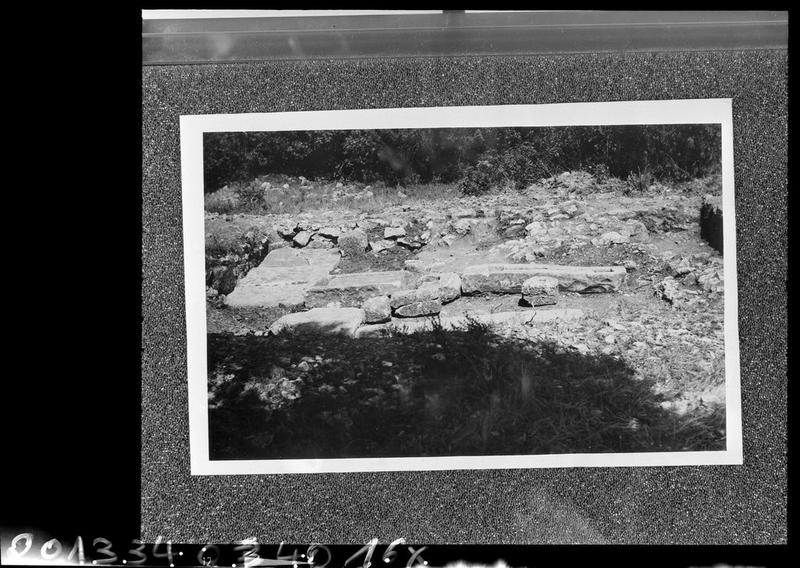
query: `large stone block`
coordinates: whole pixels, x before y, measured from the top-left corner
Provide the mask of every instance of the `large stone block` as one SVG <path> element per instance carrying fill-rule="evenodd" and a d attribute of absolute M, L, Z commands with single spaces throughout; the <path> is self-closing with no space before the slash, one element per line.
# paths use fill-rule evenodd
<path fill-rule="evenodd" d="M 391 321 L 391 308 L 388 296 L 375 296 L 364 301 L 362 308 L 365 314 L 365 322 L 369 324 L 380 323 Z"/>
<path fill-rule="evenodd" d="M 467 267 L 461 276 L 462 294 L 469 295 L 486 293 L 501 294 L 521 294 L 523 282 L 534 276 L 544 276 L 557 278 L 560 290 L 584 293 L 607 292 L 617 291 L 621 285 L 626 274 L 625 268 L 620 266 L 590 267 L 544 264 L 486 264 Z"/>
<path fill-rule="evenodd" d="M 289 314 L 281 317 L 270 326 L 270 333 L 277 334 L 287 330 L 302 331 L 318 331 L 326 333 L 339 333 L 355 337 L 355 332 L 364 321 L 364 311 L 359 308 L 315 308 L 308 311 Z"/>
<path fill-rule="evenodd" d="M 461 277 L 456 273 L 450 271 L 445 273 L 430 273 L 420 278 L 419 290 L 425 291 L 429 290 L 433 291 L 434 297 L 436 297 L 444 304 L 452 301 L 461 296 Z"/>
<path fill-rule="evenodd" d="M 557 303 L 558 295 L 558 279 L 546 276 L 534 276 L 524 281 L 522 285 L 522 291 L 523 299 L 533 306 L 553 305 Z"/>
<path fill-rule="evenodd" d="M 330 276 L 322 279 L 309 288 L 306 295 L 306 307 L 323 307 L 332 302 L 336 302 L 345 307 L 359 307 L 370 297 L 382 295 L 389 295 L 408 286 L 408 273 L 404 271 L 388 271 L 384 272 L 374 272 L 354 273 Z"/>
<path fill-rule="evenodd" d="M 260 265 L 252 270 L 236 284 L 235 289 L 226 297 L 225 304 L 231 307 L 272 307 L 282 305 L 290 307 L 303 305 L 306 292 L 313 284 L 329 274 L 332 269 L 338 264 L 341 258 L 338 252 L 329 250 L 316 250 L 289 248 L 282 248 L 270 251 Z"/>

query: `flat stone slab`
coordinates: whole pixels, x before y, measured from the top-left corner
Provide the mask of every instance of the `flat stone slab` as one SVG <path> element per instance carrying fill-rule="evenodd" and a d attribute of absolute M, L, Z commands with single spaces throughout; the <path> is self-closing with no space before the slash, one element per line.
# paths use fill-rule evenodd
<path fill-rule="evenodd" d="M 258 267 L 253 268 L 246 276 L 240 279 L 233 291 L 226 296 L 225 303 L 231 307 L 273 307 L 281 305 L 289 307 L 303 305 L 307 291 L 313 284 L 328 275 L 339 262 L 341 257 L 337 250 L 305 249 L 294 249 L 286 247 L 271 251 Z"/>
<path fill-rule="evenodd" d="M 351 273 L 324 277 L 307 290 L 305 303 L 307 307 L 323 307 L 332 302 L 337 302 L 344 307 L 360 307 L 364 301 L 374 296 L 389 295 L 408 286 L 410 279 L 408 272 L 401 270 L 397 271 Z"/>
<path fill-rule="evenodd" d="M 462 329 L 468 325 L 470 319 L 489 325 L 533 325 L 557 321 L 569 322 L 578 320 L 584 317 L 583 309 L 548 309 L 544 310 L 516 311 L 491 313 L 472 313 L 469 318 L 462 316 L 440 317 L 439 321 L 444 330 Z M 416 331 L 428 331 L 433 329 L 433 321 L 429 318 L 427 319 L 402 321 L 398 320 L 386 324 L 366 325 L 359 327 L 355 334 L 356 338 L 381 336 L 387 333 L 412 333 Z"/>
<path fill-rule="evenodd" d="M 441 302 L 437 299 L 430 299 L 432 300 L 427 300 L 409 303 L 401 306 L 395 310 L 395 315 L 399 317 L 417 317 L 438 314 L 441 310 Z"/>
<path fill-rule="evenodd" d="M 341 334 L 353 336 L 364 320 L 364 310 L 357 308 L 315 308 L 308 311 L 289 314 L 282 316 L 271 325 L 269 331 L 274 335 L 288 330 L 297 331 L 318 331 L 326 333 Z"/>
<path fill-rule="evenodd" d="M 461 275 L 462 294 L 468 295 L 485 293 L 506 294 L 522 294 L 522 286 L 525 281 L 534 276 L 543 276 L 557 278 L 560 290 L 585 293 L 617 291 L 622 283 L 627 272 L 625 268 L 620 266 L 592 267 L 545 264 L 485 264 L 468 266 Z"/>

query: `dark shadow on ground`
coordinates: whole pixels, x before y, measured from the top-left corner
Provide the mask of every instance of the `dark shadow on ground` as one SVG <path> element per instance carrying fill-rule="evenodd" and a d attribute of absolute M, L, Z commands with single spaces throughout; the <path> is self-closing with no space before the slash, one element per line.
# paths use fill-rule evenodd
<path fill-rule="evenodd" d="M 313 330 L 267 337 L 208 334 L 210 446 L 210 459 L 246 459 L 380 457 L 724 450 L 725 411 L 721 406 L 681 415 L 663 408 L 650 380 L 636 378 L 634 370 L 622 359 L 600 354 L 582 354 L 550 342 L 533 342 L 502 337 L 483 325 L 472 324 L 465 330 L 451 331 L 436 330 L 411 334 L 357 339 Z"/>

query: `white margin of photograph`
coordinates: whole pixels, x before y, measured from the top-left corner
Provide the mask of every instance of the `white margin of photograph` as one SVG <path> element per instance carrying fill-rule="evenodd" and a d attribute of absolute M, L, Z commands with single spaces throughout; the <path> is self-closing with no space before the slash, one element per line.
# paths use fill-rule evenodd
<path fill-rule="evenodd" d="M 687 100 L 636 101 L 519 105 L 405 108 L 204 115 L 182 115 L 180 124 L 187 347 L 187 356 L 191 475 L 224 475 L 529 468 L 730 465 L 743 464 L 737 291 L 732 99 L 691 99 Z M 698 124 L 721 123 L 723 200 L 725 370 L 726 388 L 726 449 L 718 451 L 534 455 L 466 456 L 391 458 L 210 460 L 208 419 L 203 174 L 203 132 L 231 132 L 418 128 L 577 126 L 664 124 Z"/>

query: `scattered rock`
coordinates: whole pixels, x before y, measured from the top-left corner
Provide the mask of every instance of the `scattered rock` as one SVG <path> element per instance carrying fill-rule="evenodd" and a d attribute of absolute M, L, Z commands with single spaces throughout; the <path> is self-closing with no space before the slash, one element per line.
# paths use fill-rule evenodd
<path fill-rule="evenodd" d="M 316 234 L 311 240 L 307 247 L 313 249 L 331 249 L 336 246 L 328 239 L 319 237 Z"/>
<path fill-rule="evenodd" d="M 507 238 L 517 238 L 521 237 L 525 235 L 525 228 L 521 225 L 513 225 L 503 230 L 503 236 Z"/>
<path fill-rule="evenodd" d="M 674 305 L 678 303 L 683 299 L 683 295 L 680 289 L 680 284 L 672 277 L 671 276 L 664 278 L 660 283 L 655 284 L 654 293 L 659 297 Z"/>
<path fill-rule="evenodd" d="M 668 263 L 669 269 L 673 276 L 680 277 L 689 274 L 692 270 L 692 266 L 689 261 L 685 258 L 680 258 L 672 260 Z"/>
<path fill-rule="evenodd" d="M 302 247 L 306 246 L 309 242 L 312 235 L 309 231 L 302 230 L 294 236 L 293 241 L 294 245 L 298 247 Z"/>
<path fill-rule="evenodd" d="M 538 236 L 547 234 L 547 229 L 546 224 L 540 221 L 534 221 L 525 226 L 525 230 L 529 235 L 534 236 Z"/>
<path fill-rule="evenodd" d="M 604 233 L 599 237 L 591 241 L 593 245 L 598 246 L 627 243 L 630 242 L 630 237 L 619 233 L 615 231 L 610 231 L 605 233 Z"/>
<path fill-rule="evenodd" d="M 469 220 L 465 219 L 460 219 L 451 223 L 452 230 L 458 235 L 463 236 L 467 235 L 471 230 L 472 225 Z"/>
<path fill-rule="evenodd" d="M 384 231 L 384 240 L 391 239 L 396 239 L 400 237 L 404 237 L 406 234 L 406 230 L 402 227 L 386 227 Z"/>
<path fill-rule="evenodd" d="M 332 227 L 323 227 L 318 231 L 318 235 L 330 239 L 337 240 L 341 234 L 340 228 Z"/>
<path fill-rule="evenodd" d="M 557 303 L 558 295 L 558 281 L 556 278 L 544 276 L 534 276 L 524 281 L 522 285 L 522 295 L 523 299 L 533 306 L 552 305 Z"/>
<path fill-rule="evenodd" d="M 723 271 L 712 267 L 703 271 L 697 278 L 698 282 L 705 291 L 720 293 L 724 291 L 724 275 Z"/>
<path fill-rule="evenodd" d="M 288 239 L 292 239 L 296 232 L 295 228 L 291 228 L 284 226 L 280 226 L 276 228 L 276 232 L 283 238 Z"/>
<path fill-rule="evenodd" d="M 388 296 L 376 296 L 368 299 L 363 303 L 362 308 L 364 311 L 365 317 L 364 321 L 369 324 L 380 323 L 391 321 L 391 310 L 390 301 Z"/>
<path fill-rule="evenodd" d="M 376 253 L 380 252 L 384 250 L 387 250 L 396 246 L 396 242 L 391 240 L 385 240 L 371 242 L 370 245 L 371 250 Z"/>
<path fill-rule="evenodd" d="M 626 270 L 631 271 L 636 270 L 638 269 L 638 265 L 635 261 L 631 260 L 626 260 L 623 262 L 623 266 Z"/>
<path fill-rule="evenodd" d="M 338 244 L 343 256 L 352 257 L 357 257 L 363 255 L 367 249 L 369 242 L 366 233 L 360 229 L 354 229 L 340 235 L 338 239 Z"/>
<path fill-rule="evenodd" d="M 421 248 L 425 245 L 419 241 L 415 239 L 411 239 L 403 237 L 396 240 L 397 244 L 402 246 L 410 250 L 416 250 Z"/>

